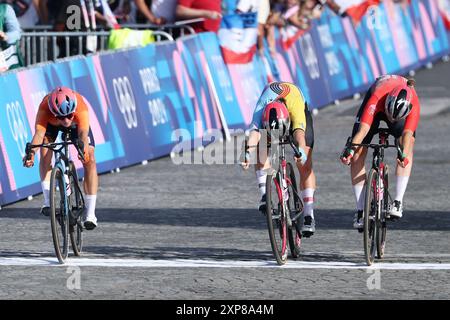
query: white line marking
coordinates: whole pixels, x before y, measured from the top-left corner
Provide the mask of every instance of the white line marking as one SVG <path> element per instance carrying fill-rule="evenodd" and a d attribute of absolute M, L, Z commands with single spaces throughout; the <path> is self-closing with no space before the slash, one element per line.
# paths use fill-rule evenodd
<path fill-rule="evenodd" d="M 229 260 L 205 260 L 183 259 L 164 260 L 160 259 L 110 259 L 88 258 L 68 258 L 65 265 L 60 265 L 56 258 L 47 257 L 39 258 L 13 258 L 5 257 L 0 259 L 0 266 L 68 266 L 91 267 L 111 267 L 134 268 L 281 268 L 273 261 L 251 261 Z M 375 263 L 373 266 L 369 267 L 363 263 L 339 262 L 317 262 L 295 261 L 288 261 L 287 264 L 281 267 L 285 269 L 367 269 L 398 270 L 450 270 L 450 263 Z"/>

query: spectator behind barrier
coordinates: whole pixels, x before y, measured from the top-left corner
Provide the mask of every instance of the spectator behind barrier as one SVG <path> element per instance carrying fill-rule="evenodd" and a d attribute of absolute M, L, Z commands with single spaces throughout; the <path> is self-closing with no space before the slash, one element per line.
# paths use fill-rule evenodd
<path fill-rule="evenodd" d="M 23 60 L 20 51 L 19 41 L 21 37 L 21 28 L 13 8 L 9 4 L 1 3 L 0 6 L 0 72 L 16 68 L 23 66 Z"/>
<path fill-rule="evenodd" d="M 134 0 L 136 6 L 138 10 L 137 17 L 137 22 L 140 23 L 149 23 L 157 25 L 161 25 L 166 23 L 166 22 L 165 18 L 160 17 L 156 17 L 151 10 L 151 6 L 152 0 Z"/>
<path fill-rule="evenodd" d="M 176 15 L 178 20 L 187 20 L 201 18 L 205 18 L 204 22 L 197 23 L 193 25 L 195 32 L 217 32 L 220 27 L 220 23 L 222 15 L 221 0 L 178 0 L 176 10 Z"/>
<path fill-rule="evenodd" d="M 176 12 L 177 0 L 153 0 L 152 3 L 151 9 L 155 16 L 159 18 L 164 18 L 167 23 L 174 23 L 176 20 Z"/>

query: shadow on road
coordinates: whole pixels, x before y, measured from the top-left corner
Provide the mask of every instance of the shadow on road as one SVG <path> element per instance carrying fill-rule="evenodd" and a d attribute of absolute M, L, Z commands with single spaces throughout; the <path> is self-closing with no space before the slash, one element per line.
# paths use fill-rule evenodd
<path fill-rule="evenodd" d="M 100 223 L 115 223 L 174 226 L 228 228 L 261 229 L 266 229 L 266 221 L 264 216 L 254 209 L 236 209 L 214 208 L 209 209 L 199 208 L 175 209 L 166 208 L 156 209 L 105 209 L 99 208 L 96 213 Z M 446 231 L 450 231 L 450 213 L 442 211 L 406 211 L 403 218 L 399 221 L 389 223 L 388 228 L 394 230 Z M 352 229 L 353 217 L 353 212 L 348 210 L 315 210 L 316 224 L 317 229 Z M 35 219 L 44 221 L 49 219 L 39 215 L 39 208 L 5 208 L 0 213 L 0 226 L 3 219 Z"/>

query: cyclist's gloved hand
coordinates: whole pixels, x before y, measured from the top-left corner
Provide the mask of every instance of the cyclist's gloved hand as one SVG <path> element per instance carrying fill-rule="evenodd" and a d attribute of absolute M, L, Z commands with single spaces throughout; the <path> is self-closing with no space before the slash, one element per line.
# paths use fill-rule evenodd
<path fill-rule="evenodd" d="M 353 157 L 355 152 L 352 148 L 346 147 L 345 147 L 340 156 L 340 159 L 342 163 L 346 165 L 350 165 L 351 161 L 351 160 Z"/>
<path fill-rule="evenodd" d="M 303 148 L 299 147 L 297 147 L 297 149 L 300 155 L 300 157 L 297 157 L 297 155 L 294 155 L 294 158 L 296 162 L 301 164 L 303 167 L 307 161 L 307 155 Z"/>
<path fill-rule="evenodd" d="M 409 162 L 408 158 L 407 158 L 406 154 L 403 153 L 398 155 L 397 160 L 398 164 L 403 168 L 406 168 L 408 166 Z"/>
<path fill-rule="evenodd" d="M 30 152 L 23 157 L 23 166 L 29 168 L 34 166 L 34 161 L 35 153 L 32 149 Z"/>
<path fill-rule="evenodd" d="M 250 152 L 248 150 L 241 156 L 242 160 L 241 165 L 244 170 L 247 170 L 250 166 Z"/>

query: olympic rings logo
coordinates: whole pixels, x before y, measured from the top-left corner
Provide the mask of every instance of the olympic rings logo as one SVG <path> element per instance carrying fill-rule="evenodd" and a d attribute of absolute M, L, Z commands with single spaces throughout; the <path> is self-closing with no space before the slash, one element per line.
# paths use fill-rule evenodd
<path fill-rule="evenodd" d="M 127 77 L 121 77 L 113 79 L 114 93 L 119 109 L 123 115 L 126 124 L 129 129 L 137 128 L 138 124 L 136 109 L 136 104 L 130 81 Z"/>
<path fill-rule="evenodd" d="M 7 118 L 11 134 L 13 138 L 16 142 L 19 152 L 22 157 L 25 155 L 25 148 L 28 141 L 28 132 L 25 124 L 27 123 L 21 107 L 18 101 L 6 104 Z"/>

